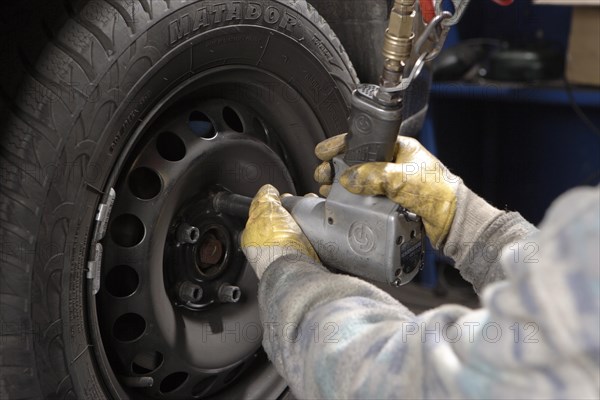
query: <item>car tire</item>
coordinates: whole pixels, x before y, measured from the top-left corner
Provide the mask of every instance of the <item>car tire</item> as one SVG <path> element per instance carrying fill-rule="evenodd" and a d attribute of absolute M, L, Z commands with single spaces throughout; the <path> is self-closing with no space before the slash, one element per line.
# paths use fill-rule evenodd
<path fill-rule="evenodd" d="M 320 129 L 313 131 L 297 126 L 286 133 L 289 145 L 308 153 L 292 172 L 298 193 L 316 189 L 309 172 L 302 172 L 318 162 L 308 151 L 321 139 L 345 131 L 350 95 L 357 79 L 347 55 L 328 25 L 305 0 L 207 0 L 203 1 L 155 0 L 91 0 L 69 18 L 58 34 L 52 36 L 35 65 L 28 69 L 18 96 L 11 101 L 0 139 L 0 352 L 0 399 L 95 399 L 147 397 L 124 385 L 111 369 L 101 345 L 90 266 L 95 254 L 91 247 L 97 227 L 95 220 L 99 205 L 106 202 L 108 193 L 137 140 L 141 125 L 170 92 L 212 70 L 229 66 L 250 67 L 287 84 L 313 112 Z M 181 398 L 176 393 L 163 398 Z"/>

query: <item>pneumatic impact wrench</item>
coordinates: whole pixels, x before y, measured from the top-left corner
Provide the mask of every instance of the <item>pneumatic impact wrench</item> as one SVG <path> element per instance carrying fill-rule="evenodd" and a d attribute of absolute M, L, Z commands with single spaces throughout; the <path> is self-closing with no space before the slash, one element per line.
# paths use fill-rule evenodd
<path fill-rule="evenodd" d="M 389 162 L 393 160 L 396 141 L 402 121 L 402 106 L 404 94 L 409 83 L 417 74 L 430 53 L 423 52 L 413 66 L 409 79 L 405 77 L 405 68 L 413 52 L 413 24 L 416 16 L 415 5 L 416 0 L 396 0 L 392 10 L 383 48 L 384 68 L 379 85 L 362 84 L 353 92 L 345 153 L 332 159 L 333 184 L 328 198 L 290 196 L 282 199 L 283 206 L 289 211 L 311 243 L 324 265 L 360 277 L 397 286 L 410 282 L 423 265 L 424 229 L 420 218 L 384 196 L 366 196 L 352 194 L 340 185 L 337 178 L 350 166 L 370 162 Z M 251 198 L 220 191 L 214 198 L 213 204 L 216 211 L 247 217 Z M 443 26 L 439 23 L 449 14 L 441 14 L 434 26 L 430 24 L 427 36 L 436 37 L 434 30 Z M 445 31 L 438 29 L 437 37 L 441 38 Z M 416 47 L 423 47 L 421 38 Z"/>

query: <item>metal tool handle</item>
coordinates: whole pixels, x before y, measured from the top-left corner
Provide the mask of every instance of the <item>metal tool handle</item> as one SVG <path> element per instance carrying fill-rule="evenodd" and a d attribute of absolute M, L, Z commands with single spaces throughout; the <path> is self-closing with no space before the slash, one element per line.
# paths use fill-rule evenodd
<path fill-rule="evenodd" d="M 361 163 L 383 161 L 388 162 L 393 160 L 395 144 L 402 120 L 402 112 L 401 103 L 389 107 L 385 107 L 378 103 L 375 97 L 379 89 L 377 85 L 365 84 L 353 92 L 348 134 L 346 138 L 346 151 L 344 155 L 344 160 L 349 166 Z"/>

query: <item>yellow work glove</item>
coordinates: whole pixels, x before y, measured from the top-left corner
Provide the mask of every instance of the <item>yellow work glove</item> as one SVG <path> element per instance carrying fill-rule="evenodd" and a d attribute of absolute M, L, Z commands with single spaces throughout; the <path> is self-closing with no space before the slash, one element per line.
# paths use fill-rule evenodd
<path fill-rule="evenodd" d="M 356 194 L 371 195 L 384 195 L 423 218 L 426 234 L 437 249 L 443 244 L 448 234 L 456 212 L 457 202 L 456 195 L 461 179 L 449 172 L 447 168 L 414 138 L 398 136 L 393 163 L 380 162 L 366 163 L 348 168 L 340 177 L 340 184 L 349 191 Z M 318 158 L 324 161 L 315 171 L 315 180 L 323 185 L 320 190 L 321 195 L 327 196 L 331 188 L 332 174 L 329 161 L 335 156 L 345 151 L 345 133 L 325 140 L 317 145 L 315 152 Z"/>
<path fill-rule="evenodd" d="M 299 255 L 306 255 L 318 262 L 318 256 L 309 241 L 288 211 L 283 208 L 277 189 L 270 185 L 265 185 L 257 193 L 251 204 L 248 221 L 241 237 L 241 245 L 244 253 L 259 279 L 270 264 L 282 256 L 292 262 L 298 259 Z"/>

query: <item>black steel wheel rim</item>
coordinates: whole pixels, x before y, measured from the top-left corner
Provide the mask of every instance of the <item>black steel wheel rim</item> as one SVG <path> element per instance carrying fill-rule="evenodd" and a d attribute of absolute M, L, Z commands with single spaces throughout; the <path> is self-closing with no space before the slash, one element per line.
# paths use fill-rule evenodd
<path fill-rule="evenodd" d="M 244 221 L 216 213 L 212 208 L 211 194 L 223 189 L 250 196 L 265 183 L 272 183 L 284 192 L 306 191 L 308 179 L 299 172 L 311 162 L 312 147 L 322 137 L 322 129 L 314 112 L 298 93 L 279 78 L 253 67 L 229 66 L 211 70 L 181 85 L 168 101 L 157 107 L 154 119 L 143 128 L 120 170 L 114 188 L 117 194 L 105 240 L 101 286 L 97 299 L 97 309 L 102 341 L 110 367 L 120 383 L 132 397 L 165 399 L 204 398 L 243 391 L 243 387 L 259 369 L 269 365 L 261 348 L 262 328 L 258 317 L 256 276 L 247 265 L 238 245 Z M 297 136 L 298 123 L 306 133 L 301 137 Z M 272 390 L 281 392 L 282 384 L 279 380 Z"/>

